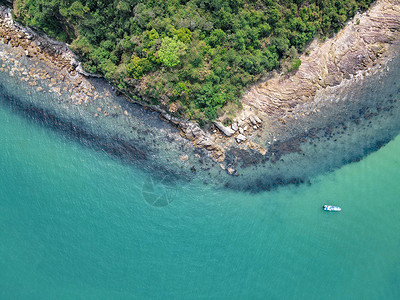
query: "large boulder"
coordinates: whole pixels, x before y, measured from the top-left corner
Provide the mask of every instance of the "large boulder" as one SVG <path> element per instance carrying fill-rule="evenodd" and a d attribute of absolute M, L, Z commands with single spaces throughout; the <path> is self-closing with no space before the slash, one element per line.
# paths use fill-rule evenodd
<path fill-rule="evenodd" d="M 236 141 L 239 143 L 242 143 L 243 142 L 247 139 L 246 136 L 242 135 L 244 134 L 240 134 L 236 137 Z"/>
<path fill-rule="evenodd" d="M 238 131 L 238 125 L 235 121 L 234 124 L 233 122 L 231 126 L 232 130 L 237 131 Z"/>
<path fill-rule="evenodd" d="M 216 127 L 225 135 L 228 137 L 232 136 L 235 132 L 234 130 L 228 127 L 226 127 L 220 122 L 215 121 L 213 122 Z"/>

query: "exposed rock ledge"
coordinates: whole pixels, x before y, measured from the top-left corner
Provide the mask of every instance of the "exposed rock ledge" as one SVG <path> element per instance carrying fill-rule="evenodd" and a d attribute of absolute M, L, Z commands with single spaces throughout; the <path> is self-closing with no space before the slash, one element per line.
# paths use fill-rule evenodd
<path fill-rule="evenodd" d="M 242 99 L 243 109 L 229 127 L 217 122 L 210 132 L 204 131 L 195 124 L 174 118 L 158 107 L 149 105 L 152 109 L 158 110 L 166 121 L 181 129 L 181 135 L 192 141 L 194 146 L 206 148 L 215 160 L 223 162 L 225 158 L 225 151 L 233 146 L 243 149 L 253 149 L 264 155 L 268 150 L 265 138 L 265 133 L 274 129 L 270 127 L 272 119 L 285 123 L 285 118 L 296 111 L 296 106 L 314 101 L 316 96 L 330 87 L 339 86 L 345 81 L 358 76 L 369 76 L 390 58 L 392 43 L 400 41 L 400 0 L 378 0 L 366 13 L 357 16 L 351 21 L 335 37 L 323 42 L 315 40 L 306 53 L 301 56 L 302 64 L 297 72 L 289 76 L 282 74 L 278 74 L 267 80 L 250 88 Z M 24 28 L 13 22 L 8 9 L 1 9 L 0 35 L 4 41 L 15 47 L 23 47 L 26 56 L 35 56 L 52 63 L 58 68 L 68 72 L 70 80 L 75 80 L 78 86 L 82 80 L 82 76 L 93 76 L 82 69 L 79 62 L 67 46 L 45 36 L 39 35 L 28 28 Z M 229 174 L 236 174 L 235 170 L 227 165 L 221 164 L 221 168 L 226 169 Z M 83 101 L 89 101 L 92 92 L 84 90 Z"/>
<path fill-rule="evenodd" d="M 327 88 L 339 85 L 345 80 L 359 74 L 363 75 L 364 71 L 373 72 L 390 54 L 391 43 L 400 39 L 400 0 L 378 0 L 366 13 L 356 15 L 336 36 L 323 42 L 315 41 L 301 57 L 302 64 L 297 72 L 291 76 L 280 74 L 266 81 L 251 87 L 242 100 L 246 111 L 251 106 L 264 113 L 284 116 L 292 111 L 299 104 L 313 101 L 318 91 L 322 91 Z"/>
<path fill-rule="evenodd" d="M 216 144 L 222 145 L 225 150 L 233 146 L 243 149 L 250 149 L 255 150 L 265 155 L 277 140 L 274 131 L 278 128 L 276 124 L 284 125 L 292 120 L 295 115 L 302 111 L 301 115 L 308 115 L 313 106 L 303 104 L 310 104 L 318 102 L 322 95 L 331 93 L 333 87 L 340 88 L 350 82 L 359 80 L 365 77 L 377 74 L 387 62 L 391 60 L 398 50 L 400 42 L 400 0 L 377 0 L 368 11 L 362 14 L 357 14 L 337 35 L 325 41 L 315 40 L 300 58 L 302 63 L 297 72 L 293 74 L 278 73 L 274 72 L 268 75 L 265 80 L 251 87 L 241 100 L 243 108 L 233 121 L 232 129 L 239 128 L 238 133 L 230 136 L 214 134 Z"/>
<path fill-rule="evenodd" d="M 242 99 L 243 108 L 234 120 L 231 128 L 221 128 L 222 124 L 218 123 L 218 127 L 223 134 L 214 133 L 213 138 L 220 148 L 226 150 L 233 146 L 243 149 L 253 149 L 264 155 L 268 152 L 269 146 L 276 142 L 275 134 L 276 124 L 286 125 L 300 110 L 304 110 L 304 104 L 309 104 L 314 102 L 331 88 L 344 86 L 348 81 L 361 79 L 365 76 L 374 76 L 396 51 L 400 42 L 400 0 L 377 0 L 369 10 L 362 14 L 358 14 L 335 36 L 325 41 L 315 40 L 300 58 L 302 63 L 299 69 L 295 74 L 274 73 L 267 75 L 268 79 L 251 87 Z M 231 134 L 232 130 L 237 132 Z"/>

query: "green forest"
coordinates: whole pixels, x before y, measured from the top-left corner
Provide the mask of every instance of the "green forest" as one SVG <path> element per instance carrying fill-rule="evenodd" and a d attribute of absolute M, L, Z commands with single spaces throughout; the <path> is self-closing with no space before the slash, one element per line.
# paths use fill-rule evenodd
<path fill-rule="evenodd" d="M 233 110 L 240 107 L 240 99 L 246 87 L 260 79 L 266 72 L 279 68 L 286 72 L 293 72 L 300 67 L 299 53 L 303 52 L 307 44 L 316 36 L 324 38 L 338 31 L 356 12 L 367 9 L 373 0 L 190 0 L 162 0 L 14 0 L 14 14 L 19 22 L 40 29 L 59 40 L 69 43 L 71 48 L 80 58 L 88 71 L 100 74 L 131 96 L 168 107 L 174 114 L 204 123 L 213 120 L 225 110 Z"/>

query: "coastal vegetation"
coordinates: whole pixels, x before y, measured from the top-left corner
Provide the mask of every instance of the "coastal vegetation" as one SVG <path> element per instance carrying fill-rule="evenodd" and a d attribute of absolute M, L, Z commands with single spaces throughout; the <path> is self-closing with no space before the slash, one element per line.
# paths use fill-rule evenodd
<path fill-rule="evenodd" d="M 287 72 L 294 72 L 301 64 L 299 55 L 316 35 L 326 37 L 336 32 L 359 10 L 366 10 L 373 0 L 284 0 L 280 1 L 264 0 L 170 0 L 163 1 L 117 0 L 104 1 L 89 0 L 14 0 L 14 14 L 18 21 L 35 28 L 41 29 L 49 35 L 68 43 L 80 57 L 88 71 L 101 74 L 131 96 L 141 98 L 166 107 L 173 113 L 203 123 L 214 119 L 223 112 L 223 107 L 240 107 L 239 100 L 246 87 L 258 80 L 267 72 L 280 67 Z"/>

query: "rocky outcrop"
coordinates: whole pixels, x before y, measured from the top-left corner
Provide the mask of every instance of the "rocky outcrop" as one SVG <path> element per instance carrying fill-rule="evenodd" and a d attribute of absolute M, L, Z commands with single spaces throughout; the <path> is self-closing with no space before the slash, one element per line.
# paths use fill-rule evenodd
<path fill-rule="evenodd" d="M 378 0 L 365 14 L 355 16 L 335 37 L 324 42 L 316 41 L 311 45 L 306 53 L 301 56 L 302 65 L 294 75 L 279 74 L 249 89 L 242 101 L 246 109 L 251 106 L 265 113 L 283 116 L 293 111 L 298 104 L 313 101 L 316 93 L 329 87 L 340 85 L 345 80 L 369 70 L 373 69 L 381 63 L 388 54 L 392 43 L 400 39 L 400 0 Z"/>
<path fill-rule="evenodd" d="M 206 147 L 210 147 L 213 145 L 214 141 L 210 134 L 210 133 L 207 132 L 201 129 L 200 127 L 193 123 L 189 122 L 180 122 L 179 125 L 183 133 L 183 136 L 192 141 L 194 141 L 197 146 Z"/>
<path fill-rule="evenodd" d="M 68 45 L 57 41 L 47 36 L 35 32 L 29 28 L 21 26 L 13 21 L 10 8 L 0 7 L 0 37 L 3 41 L 16 49 L 21 50 L 28 58 L 37 58 L 50 64 L 58 71 L 59 76 L 51 79 L 54 86 L 57 81 L 70 82 L 72 87 L 76 90 L 76 104 L 83 104 L 98 96 L 85 78 L 86 77 L 103 77 L 99 75 L 86 72 L 83 68 L 76 55 L 69 49 Z M 223 149 L 217 144 L 215 144 L 215 139 L 209 132 L 202 129 L 196 124 L 188 121 L 178 119 L 172 116 L 159 106 L 138 102 L 133 100 L 124 94 L 129 101 L 140 104 L 151 109 L 159 112 L 161 118 L 180 130 L 182 136 L 192 141 L 195 147 L 204 148 L 210 151 L 210 156 L 216 160 L 223 160 Z M 108 112 L 99 108 L 95 116 L 103 115 L 108 117 Z M 49 74 L 40 74 L 35 76 L 45 77 L 49 78 Z M 35 80 L 28 84 L 36 85 Z M 56 91 L 61 92 L 58 88 L 53 87 Z M 123 94 L 121 90 L 119 93 Z M 36 75 L 32 73 L 32 76 Z"/>
<path fill-rule="evenodd" d="M 234 146 L 244 150 L 253 149 L 263 155 L 269 152 L 271 147 L 278 142 L 276 132 L 284 132 L 288 122 L 292 123 L 298 117 L 312 114 L 318 119 L 318 110 L 315 104 L 319 101 L 322 95 L 331 93 L 332 89 L 346 86 L 348 82 L 356 81 L 368 76 L 372 76 L 381 70 L 383 65 L 390 60 L 399 48 L 400 40 L 400 0 L 379 0 L 365 13 L 356 15 L 337 35 L 324 41 L 315 40 L 300 58 L 302 63 L 299 69 L 293 74 L 273 72 L 267 75 L 265 80 L 251 87 L 241 100 L 243 109 L 234 117 L 231 128 L 223 127 L 221 123 L 214 123 L 224 135 L 214 134 L 216 144 L 223 145 L 226 152 Z M 221 120 L 226 117 L 231 118 L 226 114 Z"/>
<path fill-rule="evenodd" d="M 216 127 L 225 135 L 228 137 L 232 136 L 235 132 L 236 131 L 231 128 L 227 127 L 226 127 L 220 122 L 214 121 L 216 122 L 213 122 Z"/>
<path fill-rule="evenodd" d="M 242 100 L 243 110 L 229 116 L 232 121 L 231 127 L 224 126 L 221 121 L 216 121 L 210 130 L 204 130 L 192 122 L 175 118 L 160 107 L 139 103 L 160 112 L 160 117 L 180 130 L 182 136 L 191 141 L 194 146 L 207 149 L 214 160 L 220 162 L 222 168 L 232 175 L 237 175 L 236 167 L 228 163 L 229 150 L 233 148 L 243 151 L 249 150 L 263 156 L 273 148 L 267 138 L 273 143 L 277 142 L 271 120 L 279 120 L 280 125 L 285 124 L 285 118 L 295 112 L 298 105 L 312 102 L 317 94 L 331 87 L 339 86 L 345 81 L 357 76 L 368 76 L 388 58 L 392 44 L 400 40 L 400 0 L 379 0 L 368 12 L 357 16 L 340 32 L 333 38 L 324 42 L 315 41 L 301 58 L 302 64 L 294 75 L 277 74 L 264 82 L 251 87 Z M 60 72 L 54 80 L 69 80 L 77 92 L 76 104 L 80 105 L 98 97 L 85 80 L 86 76 L 98 76 L 84 71 L 76 56 L 66 45 L 22 27 L 12 21 L 9 8 L 0 10 L 0 35 L 4 42 L 23 51 L 27 57 L 35 57 L 53 64 Z M 101 115 L 107 116 L 108 112 L 99 108 L 95 115 L 97 118 Z M 41 73 L 37 76 L 50 78 L 48 74 Z M 182 157 L 181 161 L 187 161 L 187 157 Z M 57 92 L 56 87 L 51 87 Z"/>
<path fill-rule="evenodd" d="M 239 143 L 241 143 L 245 141 L 246 140 L 246 136 L 242 135 L 244 134 L 240 134 L 236 137 L 236 141 Z"/>

